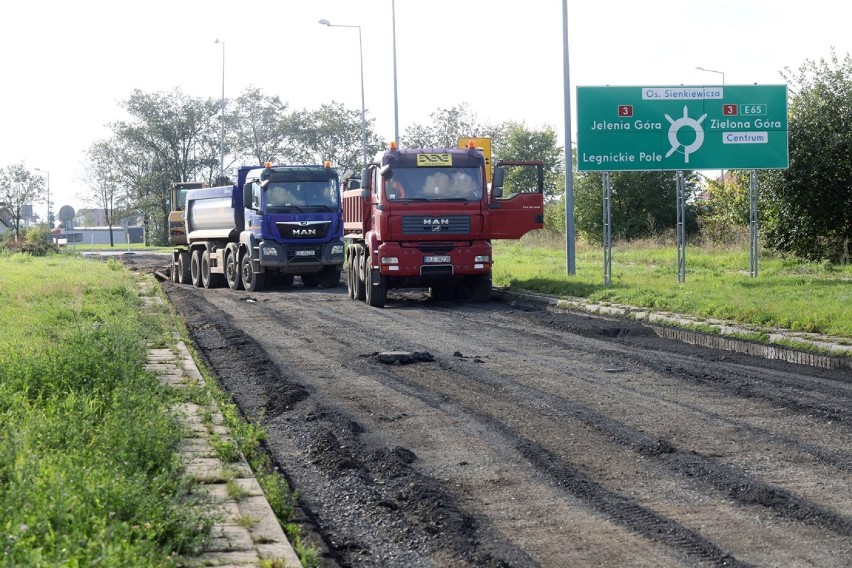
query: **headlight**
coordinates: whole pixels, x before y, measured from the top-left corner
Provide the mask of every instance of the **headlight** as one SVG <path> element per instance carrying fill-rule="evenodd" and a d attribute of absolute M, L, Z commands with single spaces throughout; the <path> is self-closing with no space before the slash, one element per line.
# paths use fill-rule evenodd
<path fill-rule="evenodd" d="M 339 254 L 343 254 L 343 245 L 335 245 L 333 246 L 332 246 L 330 254 L 334 255 Z"/>
<path fill-rule="evenodd" d="M 398 264 L 398 258 L 396 257 L 382 257 L 381 260 L 381 264 L 385 265 L 394 264 Z"/>
<path fill-rule="evenodd" d="M 263 254 L 269 256 L 276 256 L 277 252 L 276 248 L 272 247 L 263 247 Z"/>
<path fill-rule="evenodd" d="M 490 256 L 488 255 L 478 255 L 480 256 L 475 256 L 474 261 L 477 262 L 490 262 Z"/>

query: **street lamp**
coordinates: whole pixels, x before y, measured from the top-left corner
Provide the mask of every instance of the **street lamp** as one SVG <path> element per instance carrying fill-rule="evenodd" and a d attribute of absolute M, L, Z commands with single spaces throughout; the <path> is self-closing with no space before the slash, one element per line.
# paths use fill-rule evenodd
<path fill-rule="evenodd" d="M 220 146 L 220 171 L 219 176 L 221 179 L 224 175 L 224 124 L 225 98 L 224 94 L 225 84 L 225 41 L 217 38 L 214 43 L 222 45 L 222 81 L 221 104 L 221 117 L 220 121 L 221 123 Z"/>
<path fill-rule="evenodd" d="M 698 66 L 700 67 L 696 67 L 697 70 L 714 73 L 720 74 L 722 77 L 722 85 L 725 85 L 725 73 L 722 71 L 718 71 L 710 69 L 708 69 Z"/>
<path fill-rule="evenodd" d="M 699 66 L 695 68 L 702 71 L 720 74 L 722 77 L 722 85 L 725 86 L 725 74 L 723 71 L 719 71 L 705 68 Z M 720 170 L 721 176 L 721 181 L 723 188 L 725 185 L 725 169 Z"/>
<path fill-rule="evenodd" d="M 394 94 L 394 139 L 399 145 L 399 133 L 398 110 L 397 79 L 397 68 L 396 45 L 395 7 L 395 0 L 392 0 L 392 19 L 393 41 L 393 72 Z"/>
<path fill-rule="evenodd" d="M 361 27 L 356 25 L 339 25 L 331 24 L 329 20 L 325 19 L 321 19 L 317 22 L 328 27 L 340 27 L 357 28 L 359 36 L 360 69 L 361 83 L 361 115 L 362 137 L 362 145 L 363 163 L 365 166 L 368 162 L 366 144 L 366 129 L 365 110 L 364 87 L 363 58 L 363 54 L 361 34 Z"/>
<path fill-rule="evenodd" d="M 51 230 L 53 228 L 51 223 L 50 208 L 50 190 L 49 171 L 44 170 L 39 168 L 35 168 L 35 170 L 46 174 L 47 178 L 47 222 Z"/>

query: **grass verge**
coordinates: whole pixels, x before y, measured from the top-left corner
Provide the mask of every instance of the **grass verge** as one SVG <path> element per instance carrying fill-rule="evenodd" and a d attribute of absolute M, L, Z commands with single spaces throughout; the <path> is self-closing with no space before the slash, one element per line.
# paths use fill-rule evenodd
<path fill-rule="evenodd" d="M 749 248 L 741 246 L 730 248 L 688 246 L 686 250 L 686 278 L 684 283 L 677 283 L 677 250 L 675 246 L 654 243 L 614 244 L 612 256 L 612 285 L 606 288 L 603 283 L 603 248 L 579 243 L 576 248 L 576 275 L 567 276 L 564 242 L 541 234 L 532 234 L 518 241 L 494 241 L 494 283 L 501 286 L 563 296 L 585 298 L 593 302 L 622 304 L 706 318 L 714 318 L 763 327 L 776 327 L 798 331 L 824 334 L 852 340 L 852 267 L 802 261 L 761 253 L 757 278 L 749 276 Z"/>
<path fill-rule="evenodd" d="M 191 483 L 184 477 L 178 449 L 183 432 L 156 377 L 144 370 L 149 344 L 166 342 L 167 332 L 143 311 L 133 277 L 116 262 L 98 263 L 63 255 L 40 258 L 20 254 L 0 257 L 0 327 L 5 331 L 0 338 L 0 532 L 3 536 L 0 564 L 18 566 L 68 565 L 73 566 L 170 566 L 178 556 L 197 552 L 212 523 L 199 503 L 190 498 Z"/>

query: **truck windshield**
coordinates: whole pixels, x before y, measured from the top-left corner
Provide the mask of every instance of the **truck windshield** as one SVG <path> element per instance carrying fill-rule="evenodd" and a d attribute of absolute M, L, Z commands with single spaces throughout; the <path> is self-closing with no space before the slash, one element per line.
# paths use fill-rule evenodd
<path fill-rule="evenodd" d="M 477 168 L 445 168 L 431 167 L 409 168 L 398 167 L 393 169 L 392 178 L 385 183 L 386 196 L 390 199 L 425 200 L 433 201 L 438 200 L 455 200 L 478 201 L 482 196 L 481 170 Z"/>
<path fill-rule="evenodd" d="M 266 203 L 267 211 L 271 213 L 302 212 L 336 211 L 339 207 L 339 193 L 336 180 L 320 180 L 316 181 L 302 181 L 270 182 L 266 188 Z"/>

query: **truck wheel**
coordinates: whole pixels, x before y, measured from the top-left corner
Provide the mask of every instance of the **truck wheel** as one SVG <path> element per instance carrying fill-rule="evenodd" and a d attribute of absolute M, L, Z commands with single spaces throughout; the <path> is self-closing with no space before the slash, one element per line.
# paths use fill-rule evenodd
<path fill-rule="evenodd" d="M 366 267 L 367 271 L 366 294 L 366 303 L 372 307 L 381 308 L 385 306 L 387 294 L 387 279 L 377 271 L 372 270 L 370 259 L 368 258 Z"/>
<path fill-rule="evenodd" d="M 201 274 L 201 249 L 194 249 L 191 254 L 190 270 L 191 274 L 191 282 L 194 287 L 202 287 Z"/>
<path fill-rule="evenodd" d="M 211 273 L 210 260 L 210 255 L 209 251 L 205 250 L 202 255 L 201 264 L 201 274 L 202 286 L 205 288 L 216 288 L 221 287 L 222 281 L 222 274 Z"/>
<path fill-rule="evenodd" d="M 239 252 L 238 248 L 229 246 L 225 252 L 225 274 L 229 289 L 238 290 L 243 288 L 239 263 Z"/>
<path fill-rule="evenodd" d="M 347 291 L 349 299 L 354 300 L 356 296 L 355 269 L 353 265 L 353 261 L 355 256 L 354 252 L 350 249 L 346 262 L 346 279 Z"/>
<path fill-rule="evenodd" d="M 243 285 L 245 290 L 251 292 L 262 290 L 264 286 L 265 274 L 261 273 L 253 273 L 251 257 L 248 251 L 244 251 L 240 256 L 240 269 Z"/>
<path fill-rule="evenodd" d="M 353 278 L 355 285 L 355 298 L 359 301 L 365 301 L 366 297 L 366 286 L 365 277 L 363 273 L 364 259 L 364 251 L 363 247 L 358 247 L 356 257 L 353 261 Z"/>
<path fill-rule="evenodd" d="M 320 273 L 309 273 L 301 275 L 301 280 L 304 287 L 309 288 L 316 288 L 320 283 Z"/>
<path fill-rule="evenodd" d="M 178 282 L 181 284 L 191 284 L 190 258 L 189 253 L 185 251 L 180 251 L 178 258 L 178 265 L 177 272 Z"/>
<path fill-rule="evenodd" d="M 430 287 L 429 290 L 430 298 L 435 301 L 448 301 L 453 299 L 454 295 L 454 290 L 452 286 L 447 284 L 441 284 Z"/>
<path fill-rule="evenodd" d="M 176 253 L 173 257 L 172 264 L 170 270 L 170 281 L 173 283 L 179 283 L 179 275 L 178 277 L 179 271 L 178 260 L 179 256 Z"/>
<path fill-rule="evenodd" d="M 472 303 L 486 303 L 491 301 L 492 291 L 492 282 L 491 273 L 475 276 L 469 285 L 470 292 L 469 299 Z"/>
<path fill-rule="evenodd" d="M 339 267 L 335 266 L 325 266 L 319 276 L 319 287 L 326 289 L 338 287 L 340 283 L 341 271 Z"/>

